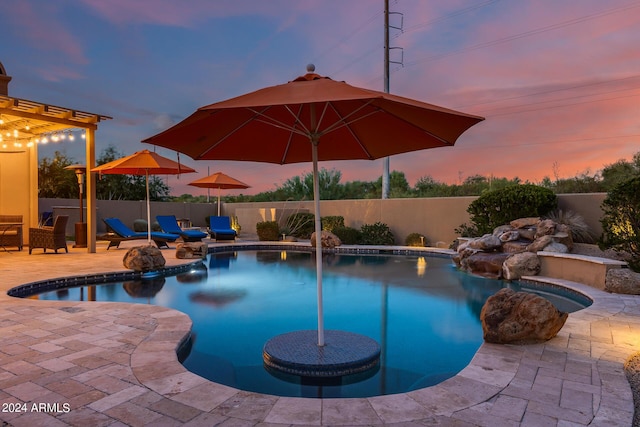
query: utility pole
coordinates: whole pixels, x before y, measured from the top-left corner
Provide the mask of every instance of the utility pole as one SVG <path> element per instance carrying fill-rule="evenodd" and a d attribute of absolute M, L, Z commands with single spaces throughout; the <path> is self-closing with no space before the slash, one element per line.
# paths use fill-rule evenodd
<path fill-rule="evenodd" d="M 390 61 L 390 49 L 402 49 L 400 48 L 391 48 L 389 38 L 389 29 L 392 28 L 402 31 L 403 27 L 402 20 L 400 26 L 390 26 L 389 21 L 389 0 L 384 0 L 385 9 L 384 12 L 384 93 L 390 93 L 390 64 L 391 62 L 402 65 L 402 61 Z M 383 160 L 382 189 L 382 199 L 388 199 L 389 195 L 389 190 L 390 184 L 389 180 L 390 172 L 390 158 L 386 156 Z M 394 13 L 402 16 L 402 13 Z"/>

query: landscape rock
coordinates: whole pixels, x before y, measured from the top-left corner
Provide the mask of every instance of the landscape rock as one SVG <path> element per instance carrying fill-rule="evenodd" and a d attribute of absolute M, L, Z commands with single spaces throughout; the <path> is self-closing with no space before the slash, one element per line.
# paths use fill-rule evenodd
<path fill-rule="evenodd" d="M 541 266 L 538 256 L 534 253 L 530 252 L 515 253 L 505 260 L 502 266 L 503 274 L 503 278 L 507 280 L 515 280 L 519 279 L 523 276 L 527 276 L 536 275 L 540 272 Z"/>
<path fill-rule="evenodd" d="M 569 226 L 565 224 L 556 224 L 556 233 L 553 238 L 567 247 L 569 251 L 573 251 L 574 243 L 571 230 Z"/>
<path fill-rule="evenodd" d="M 521 238 L 532 241 L 535 240 L 536 228 L 534 227 L 528 227 L 524 228 L 518 229 L 519 234 Z"/>
<path fill-rule="evenodd" d="M 521 239 L 519 240 L 504 242 L 502 246 L 502 251 L 508 253 L 517 253 L 526 251 L 528 246 L 532 242 L 529 240 L 523 240 Z"/>
<path fill-rule="evenodd" d="M 203 242 L 186 242 L 182 243 L 177 243 L 176 248 L 176 258 L 181 259 L 187 259 L 198 258 L 202 259 L 206 258 L 208 251 L 208 245 Z"/>
<path fill-rule="evenodd" d="M 470 240 L 467 247 L 484 251 L 492 251 L 498 249 L 502 246 L 502 241 L 498 237 L 491 234 L 486 234 L 484 236 Z"/>
<path fill-rule="evenodd" d="M 321 244 L 323 248 L 333 248 L 341 245 L 341 240 L 334 234 L 325 230 L 321 230 Z M 316 234 L 317 233 L 313 232 L 310 239 L 311 244 L 314 248 L 316 244 Z"/>
<path fill-rule="evenodd" d="M 499 237 L 501 235 L 509 231 L 513 231 L 515 229 L 509 225 L 502 225 L 497 227 L 493 230 L 492 234 Z"/>
<path fill-rule="evenodd" d="M 462 258 L 461 263 L 462 268 L 473 274 L 475 274 L 491 278 L 501 278 L 502 274 L 502 265 L 506 258 L 509 257 L 509 254 L 500 252 L 477 252 L 465 258 Z"/>
<path fill-rule="evenodd" d="M 131 247 L 124 256 L 123 262 L 124 267 L 138 272 L 145 272 L 162 268 L 166 265 L 166 261 L 160 250 L 156 246 L 148 245 L 150 246 Z"/>
<path fill-rule="evenodd" d="M 540 237 L 535 240 L 527 247 L 527 251 L 535 253 L 536 252 L 544 250 L 545 247 L 552 243 L 553 243 L 553 238 L 549 235 L 545 235 Z"/>
<path fill-rule="evenodd" d="M 556 224 L 553 220 L 549 219 L 545 219 L 538 222 L 536 226 L 536 232 L 535 237 L 538 238 L 542 236 L 555 234 L 556 228 Z"/>
<path fill-rule="evenodd" d="M 613 268 L 608 270 L 605 280 L 605 285 L 604 290 L 608 292 L 621 294 L 640 295 L 640 273 L 637 273 L 627 268 Z"/>
<path fill-rule="evenodd" d="M 506 242 L 518 240 L 520 238 L 520 234 L 519 231 L 515 230 L 510 230 L 512 231 L 507 231 L 499 235 L 499 239 L 503 242 Z"/>
<path fill-rule="evenodd" d="M 545 246 L 543 250 L 547 252 L 563 253 L 567 253 L 569 252 L 568 248 L 564 244 L 557 242 L 553 242 L 546 246 Z"/>
<path fill-rule="evenodd" d="M 525 218 L 521 218 L 511 221 L 509 225 L 514 228 L 517 229 L 535 226 L 540 222 L 540 218 L 538 217 L 529 217 Z"/>
<path fill-rule="evenodd" d="M 485 341 L 491 343 L 503 344 L 512 343 L 533 343 L 546 341 L 556 336 L 568 318 L 568 314 L 558 311 L 553 304 L 544 298 L 534 294 L 525 292 L 516 292 L 511 289 L 505 288 L 488 298 L 482 309 L 480 317 Z"/>

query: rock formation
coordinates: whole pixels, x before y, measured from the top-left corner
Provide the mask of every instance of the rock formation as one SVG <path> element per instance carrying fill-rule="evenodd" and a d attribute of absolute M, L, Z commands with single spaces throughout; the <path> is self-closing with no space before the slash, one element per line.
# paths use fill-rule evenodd
<path fill-rule="evenodd" d="M 568 314 L 561 312 L 549 301 L 544 298 L 534 294 L 525 292 L 516 292 L 511 289 L 505 288 L 488 298 L 482 309 L 480 318 L 482 323 L 484 338 L 485 342 L 502 344 L 513 343 L 532 343 L 545 341 L 555 337 L 566 321 Z"/>
<path fill-rule="evenodd" d="M 605 280 L 605 286 L 604 290 L 608 292 L 614 293 L 636 295 L 640 295 L 640 273 L 637 273 L 627 268 L 615 268 L 608 270 Z"/>
<path fill-rule="evenodd" d="M 203 259 L 206 258 L 208 251 L 208 245 L 203 242 L 187 242 L 183 243 L 178 243 L 176 246 L 176 258 L 181 259 L 186 259 L 199 258 Z"/>
<path fill-rule="evenodd" d="M 540 265 L 535 254 L 537 251 L 569 252 L 573 246 L 570 229 L 566 225 L 558 224 L 551 220 L 543 220 L 539 218 L 520 218 L 509 223 L 495 228 L 492 234 L 488 234 L 478 238 L 471 239 L 459 245 L 457 249 L 458 253 L 453 259 L 460 269 L 491 278 L 505 278 L 509 280 L 518 279 L 523 275 L 534 275 L 539 273 Z M 530 253 L 532 254 L 518 256 L 511 260 L 515 254 Z M 506 267 L 501 264 L 505 262 L 509 263 Z M 496 266 L 498 262 L 502 265 Z"/>
<path fill-rule="evenodd" d="M 321 244 L 323 248 L 333 248 L 341 245 L 341 240 L 334 234 L 325 230 L 321 230 Z M 310 238 L 311 247 L 315 247 L 316 243 L 316 234 L 317 233 L 313 232 Z"/>
<path fill-rule="evenodd" d="M 123 259 L 123 264 L 125 268 L 140 272 L 145 272 L 162 268 L 165 266 L 166 261 L 161 252 L 157 247 L 149 245 L 150 246 L 143 246 L 130 248 L 125 255 Z"/>

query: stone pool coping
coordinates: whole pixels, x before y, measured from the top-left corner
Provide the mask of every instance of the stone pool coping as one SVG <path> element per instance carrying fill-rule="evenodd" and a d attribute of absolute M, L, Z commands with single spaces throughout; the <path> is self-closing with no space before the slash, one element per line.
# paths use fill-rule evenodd
<path fill-rule="evenodd" d="M 21 336 L 13 345 L 34 341 L 25 354 L 35 353 L 36 365 L 58 377 L 88 384 L 93 376 L 111 381 L 119 375 L 127 387 L 117 391 L 104 392 L 110 387 L 96 387 L 104 393 L 78 406 L 69 414 L 56 415 L 56 421 L 72 425 L 68 417 L 104 417 L 133 425 L 164 419 L 189 425 L 210 425 L 217 422 L 287 425 L 373 425 L 411 423 L 475 426 L 539 425 L 549 423 L 556 425 L 632 425 L 633 398 L 622 365 L 627 357 L 640 349 L 640 308 L 638 297 L 609 294 L 577 283 L 533 276 L 527 280 L 550 281 L 586 294 L 595 301 L 592 306 L 571 315 L 557 337 L 543 344 L 520 346 L 482 345 L 468 366 L 452 378 L 435 386 L 397 395 L 348 399 L 317 399 L 282 397 L 246 392 L 208 381 L 188 371 L 178 362 L 176 350 L 191 330 L 191 320 L 183 313 L 161 307 L 116 303 L 64 303 L 14 299 L 4 295 L 0 300 L 0 337 L 7 343 Z M 29 357 L 7 357 L 0 364 L 0 400 L 28 399 L 33 393 L 26 393 L 38 380 L 19 374 Z M 51 322 L 76 322 L 76 318 L 89 322 L 98 317 L 100 326 L 94 330 L 100 339 L 86 331 L 66 337 L 34 320 L 46 317 Z M 63 362 L 75 365 L 77 352 L 100 356 L 107 364 L 78 373 L 73 367 L 57 371 L 55 366 Z M 15 262 L 1 268 L 16 275 L 8 282 L 23 283 L 34 276 L 16 271 L 21 263 Z M 17 424 L 31 422 L 37 414 L 0 414 L 0 419 Z M 127 342 L 127 360 L 101 353 Z M 39 273 L 43 279 L 54 272 L 50 267 Z M 134 417 L 132 406 L 147 414 Z M 69 351 L 59 350 L 68 342 L 74 342 Z M 224 245 L 235 249 L 242 243 Z"/>

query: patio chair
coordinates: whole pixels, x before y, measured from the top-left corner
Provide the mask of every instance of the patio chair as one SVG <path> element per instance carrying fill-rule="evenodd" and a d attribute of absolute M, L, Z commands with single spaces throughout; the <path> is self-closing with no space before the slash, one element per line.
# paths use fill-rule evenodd
<path fill-rule="evenodd" d="M 229 216 L 209 216 L 209 232 L 212 238 L 216 240 L 235 240 L 236 236 L 236 231 L 231 228 L 231 224 Z"/>
<path fill-rule="evenodd" d="M 12 247 L 16 246 L 20 252 L 23 247 L 23 233 L 22 229 L 23 217 L 22 215 L 0 215 L 0 246 L 7 252 L 6 246 Z"/>
<path fill-rule="evenodd" d="M 59 215 L 54 219 L 53 226 L 45 226 L 37 228 L 29 228 L 29 254 L 31 254 L 34 248 L 43 248 L 44 252 L 48 249 L 53 249 L 57 254 L 57 250 L 64 248 L 66 253 L 68 253 L 68 249 L 66 241 L 66 227 L 69 217 L 66 215 Z"/>
<path fill-rule="evenodd" d="M 162 230 L 167 233 L 176 234 L 180 235 L 184 242 L 195 242 L 200 241 L 208 235 L 202 231 L 196 230 L 183 230 L 178 223 L 175 215 L 157 215 L 156 219 Z"/>
<path fill-rule="evenodd" d="M 117 249 L 121 242 L 133 240 L 146 240 L 148 236 L 147 232 L 136 232 L 127 227 L 120 219 L 113 217 L 115 218 L 107 218 L 103 219 L 108 228 L 112 232 L 102 235 L 98 235 L 96 239 L 109 241 L 108 249 L 114 245 Z M 176 234 L 157 232 L 151 232 L 151 238 L 159 248 L 164 247 L 169 247 L 167 242 L 175 242 L 180 236 Z"/>

